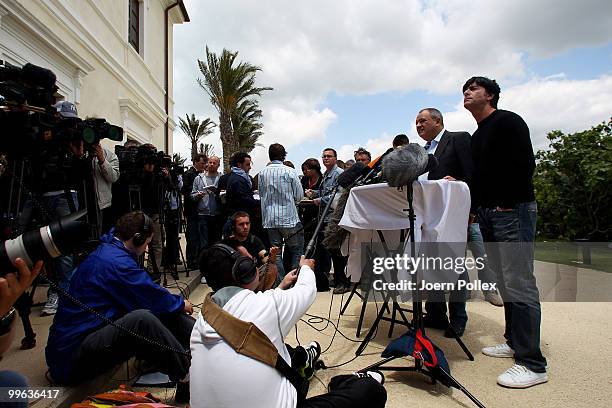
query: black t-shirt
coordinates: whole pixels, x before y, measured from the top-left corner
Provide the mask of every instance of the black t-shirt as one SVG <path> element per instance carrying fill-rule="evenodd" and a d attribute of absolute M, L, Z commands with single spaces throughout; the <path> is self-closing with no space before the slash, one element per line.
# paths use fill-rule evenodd
<path fill-rule="evenodd" d="M 240 241 L 232 236 L 221 241 L 222 243 L 227 245 L 235 249 L 239 246 L 244 246 L 251 255 L 256 257 L 261 260 L 262 251 L 267 251 L 262 241 L 256 236 L 250 233 L 245 241 Z"/>
<path fill-rule="evenodd" d="M 478 128 L 472 137 L 471 143 L 474 163 L 474 177 L 472 185 L 472 208 L 483 207 L 496 207 L 511 208 L 522 202 L 535 201 L 532 179 L 535 168 L 535 159 L 530 138 L 529 128 L 522 118 L 513 112 L 502 110 L 496 110 L 478 124 Z"/>

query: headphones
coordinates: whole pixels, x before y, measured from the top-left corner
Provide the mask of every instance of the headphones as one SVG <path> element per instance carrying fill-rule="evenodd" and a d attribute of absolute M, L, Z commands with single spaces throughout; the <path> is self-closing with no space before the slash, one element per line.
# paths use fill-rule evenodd
<path fill-rule="evenodd" d="M 146 214 L 142 211 L 143 219 L 143 223 L 142 227 L 140 231 L 133 235 L 133 242 L 136 247 L 143 245 L 146 241 L 146 240 L 151 234 L 152 228 L 153 230 L 152 223 L 153 225 L 151 218 Z"/>
<path fill-rule="evenodd" d="M 237 251 L 226 244 L 218 243 L 211 246 L 211 249 L 215 248 L 223 252 L 231 258 L 233 262 L 232 271 L 232 277 L 235 282 L 241 285 L 245 285 L 251 283 L 255 278 L 257 276 L 256 261 L 246 256 L 242 255 Z"/>

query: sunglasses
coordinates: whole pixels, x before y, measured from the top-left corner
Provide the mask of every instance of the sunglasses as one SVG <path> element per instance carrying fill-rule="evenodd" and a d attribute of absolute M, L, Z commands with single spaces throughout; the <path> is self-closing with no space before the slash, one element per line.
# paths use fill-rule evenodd
<path fill-rule="evenodd" d="M 322 158 L 333 158 L 336 156 L 332 155 L 323 155 Z"/>

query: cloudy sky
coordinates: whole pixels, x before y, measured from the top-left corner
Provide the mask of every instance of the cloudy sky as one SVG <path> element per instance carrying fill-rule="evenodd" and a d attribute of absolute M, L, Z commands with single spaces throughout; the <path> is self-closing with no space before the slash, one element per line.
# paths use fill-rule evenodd
<path fill-rule="evenodd" d="M 191 22 L 174 27 L 174 83 L 175 119 L 193 113 L 200 118 L 210 117 L 218 123 L 218 114 L 196 81 L 201 75 L 197 66 L 197 59 L 205 60 L 205 46 L 218 53 L 225 48 L 239 53 L 237 58 L 263 68 L 257 77 L 257 85 L 273 87 L 260 101 L 264 114 L 264 135 L 260 141 L 264 146 L 253 151 L 254 173 L 266 165 L 268 144 L 281 142 L 289 152 L 288 159 L 299 165 L 308 157 L 319 158 L 323 148 L 329 146 L 338 149 L 340 159 L 347 160 L 358 146 L 364 146 L 375 155 L 384 152 L 396 134 L 405 132 L 413 142 L 421 142 L 415 130 L 414 119 L 421 107 L 436 107 L 444 113 L 446 129 L 474 131 L 477 125 L 462 105 L 461 87 L 467 78 L 478 74 L 497 79 L 502 91 L 498 108 L 516 111 L 529 124 L 534 149 L 546 148 L 546 133 L 555 129 L 572 132 L 586 129 L 612 116 L 612 0 L 561 1 L 555 0 L 335 0 L 298 2 L 279 0 L 231 0 L 223 1 L 185 0 Z M 188 157 L 188 140 L 178 127 L 174 136 L 175 150 Z M 217 154 L 222 152 L 218 131 L 203 140 L 214 145 Z"/>

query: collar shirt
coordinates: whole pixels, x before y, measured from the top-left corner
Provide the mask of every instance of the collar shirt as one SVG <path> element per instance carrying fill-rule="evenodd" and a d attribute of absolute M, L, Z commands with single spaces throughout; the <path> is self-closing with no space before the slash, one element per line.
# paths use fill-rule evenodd
<path fill-rule="evenodd" d="M 321 199 L 321 202 L 319 208 L 319 212 L 321 213 L 331 198 L 332 198 L 333 190 L 337 185 L 338 176 L 344 171 L 336 165 L 331 169 L 324 172 L 318 195 Z M 325 218 L 325 222 L 329 222 L 333 211 L 330 211 Z"/>
<path fill-rule="evenodd" d="M 425 147 L 428 154 L 435 154 L 437 148 L 445 131 L 443 127 L 440 132 L 436 135 L 436 137 L 429 142 L 426 143 Z M 428 172 L 423 174 L 418 177 L 418 180 L 423 181 L 428 179 Z"/>
<path fill-rule="evenodd" d="M 264 228 L 293 228 L 299 221 L 297 209 L 297 204 L 303 197 L 303 189 L 301 183 L 295 170 L 289 167 L 284 165 L 279 161 L 272 161 L 272 163 L 260 171 L 258 178 L 259 182 L 259 192 L 261 199 L 261 208 Z"/>

